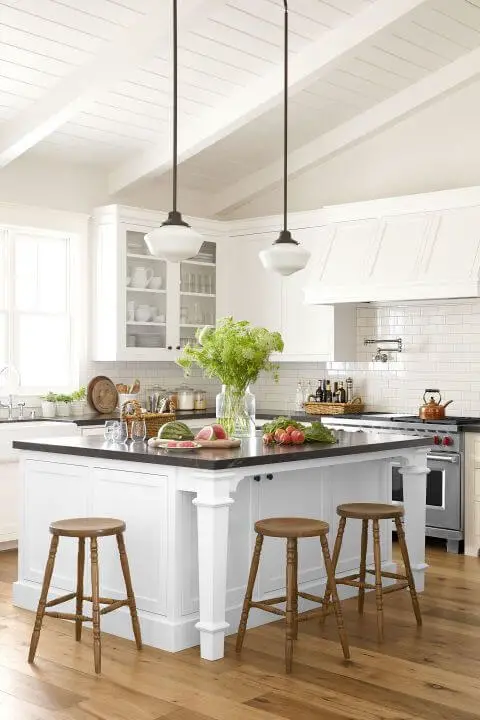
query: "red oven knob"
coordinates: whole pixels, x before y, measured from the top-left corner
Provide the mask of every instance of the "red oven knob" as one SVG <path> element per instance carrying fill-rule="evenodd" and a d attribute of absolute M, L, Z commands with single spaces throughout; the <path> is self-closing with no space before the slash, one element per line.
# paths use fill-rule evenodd
<path fill-rule="evenodd" d="M 434 434 L 433 441 L 435 445 L 439 445 L 441 444 L 441 440 L 440 436 Z"/>
<path fill-rule="evenodd" d="M 450 446 L 453 444 L 453 440 L 451 437 L 447 436 L 445 436 L 443 440 L 443 445 L 446 446 Z"/>

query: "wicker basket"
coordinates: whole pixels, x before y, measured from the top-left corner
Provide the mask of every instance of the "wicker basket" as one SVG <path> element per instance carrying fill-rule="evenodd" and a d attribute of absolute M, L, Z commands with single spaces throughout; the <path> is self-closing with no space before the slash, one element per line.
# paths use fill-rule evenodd
<path fill-rule="evenodd" d="M 161 426 L 176 419 L 175 413 L 160 413 L 142 412 L 141 406 L 139 402 L 135 400 L 131 400 L 124 403 L 121 410 L 121 419 L 127 422 L 128 437 L 131 438 L 131 424 L 133 420 L 145 420 L 147 438 L 156 437 Z M 127 412 L 128 408 L 133 408 L 133 411 Z"/>
<path fill-rule="evenodd" d="M 307 414 L 318 415 L 333 415 L 356 414 L 362 413 L 365 406 L 360 397 L 354 397 L 350 403 L 310 402 L 304 403 L 304 408 Z"/>

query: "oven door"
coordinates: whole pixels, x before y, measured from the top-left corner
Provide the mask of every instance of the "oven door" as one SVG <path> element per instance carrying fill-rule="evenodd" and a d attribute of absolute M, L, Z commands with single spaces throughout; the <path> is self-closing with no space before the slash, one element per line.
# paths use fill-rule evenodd
<path fill-rule="evenodd" d="M 426 513 L 427 519 L 426 526 L 456 530 L 462 530 L 461 509 L 461 500 L 462 496 L 460 455 L 454 452 L 450 453 L 438 453 L 430 452 L 427 456 L 427 463 L 430 471 L 427 477 L 427 508 Z"/>
<path fill-rule="evenodd" d="M 462 520 L 461 507 L 462 497 L 460 456 L 456 453 L 438 453 L 430 452 L 427 457 L 427 463 L 430 471 L 427 477 L 426 510 L 426 526 L 454 530 L 462 530 Z M 400 471 L 401 465 L 396 463 L 392 465 L 392 501 L 398 503 L 403 503 L 403 479 Z"/>

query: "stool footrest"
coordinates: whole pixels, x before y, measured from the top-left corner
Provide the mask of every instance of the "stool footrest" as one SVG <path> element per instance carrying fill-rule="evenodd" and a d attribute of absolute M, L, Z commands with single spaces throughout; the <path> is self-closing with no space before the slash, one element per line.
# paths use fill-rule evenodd
<path fill-rule="evenodd" d="M 72 592 L 72 593 L 67 594 L 51 600 L 50 601 L 46 603 L 46 607 L 49 608 L 68 601 L 76 597 L 77 593 L 76 592 Z"/>
<path fill-rule="evenodd" d="M 408 586 L 408 582 L 406 581 L 402 581 L 404 582 L 398 582 L 390 586 L 383 587 L 382 590 L 383 594 L 394 592 L 394 591 L 406 589 Z"/>
<path fill-rule="evenodd" d="M 298 592 L 298 597 L 300 597 L 316 603 L 323 604 L 323 597 L 317 596 L 309 593 L 303 592 Z"/>
<path fill-rule="evenodd" d="M 46 615 L 53 618 L 69 620 L 79 620 L 83 622 L 92 622 L 92 618 L 84 615 L 78 615 L 74 613 L 56 612 L 46 611 L 45 614 Z"/>
<path fill-rule="evenodd" d="M 357 579 L 345 578 L 341 578 L 336 580 L 336 585 L 345 585 L 355 587 L 360 589 L 364 588 L 365 589 L 375 589 L 375 585 L 370 583 L 365 582 L 361 582 L 361 581 Z M 356 577 L 359 578 L 358 574 Z"/>
<path fill-rule="evenodd" d="M 382 570 L 381 572 L 381 576 L 383 577 L 400 580 L 405 580 L 407 579 L 405 575 L 400 574 Z M 376 573 L 373 569 L 367 569 L 366 572 L 373 575 Z"/>
<path fill-rule="evenodd" d="M 261 600 L 262 604 L 269 605 L 273 605 L 286 602 L 286 596 L 281 596 L 277 597 L 268 599 L 263 599 Z"/>
<path fill-rule="evenodd" d="M 123 599 L 125 600 L 120 600 L 114 601 L 109 604 L 105 607 L 100 610 L 100 615 L 104 615 L 122 607 L 130 605 L 128 599 Z"/>
<path fill-rule="evenodd" d="M 259 609 L 284 617 L 286 616 L 286 611 L 269 605 L 264 602 L 258 602 L 252 601 L 249 603 L 250 607 Z"/>

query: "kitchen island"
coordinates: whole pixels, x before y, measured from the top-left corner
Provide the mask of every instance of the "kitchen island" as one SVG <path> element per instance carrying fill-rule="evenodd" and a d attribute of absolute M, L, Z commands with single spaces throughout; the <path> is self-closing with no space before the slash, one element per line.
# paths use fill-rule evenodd
<path fill-rule="evenodd" d="M 239 619 L 254 540 L 253 524 L 259 518 L 273 516 L 312 516 L 330 523 L 330 546 L 337 526 L 336 506 L 340 503 L 391 500 L 391 461 L 400 462 L 404 481 L 405 531 L 418 592 L 423 590 L 425 565 L 424 542 L 426 478 L 426 454 L 431 442 L 423 438 L 378 434 L 373 432 L 338 433 L 336 444 L 311 444 L 300 446 L 263 446 L 260 437 L 243 440 L 239 450 L 164 451 L 141 444 L 114 445 L 98 437 L 77 437 L 16 441 L 13 446 L 22 452 L 22 510 L 19 547 L 19 575 L 14 587 L 14 605 L 34 611 L 38 601 L 49 544 L 48 524 L 64 517 L 107 516 L 123 518 L 127 525 L 126 540 L 144 643 L 174 652 L 199 644 L 202 657 L 211 661 L 224 657 L 224 634 L 235 633 Z M 285 581 L 285 549 L 283 541 L 266 538 L 257 585 L 258 595 L 273 597 L 283 592 Z M 306 538 L 299 546 L 299 584 L 303 591 L 321 595 L 326 581 L 318 541 Z M 113 538 L 102 538 L 100 545 L 100 595 L 115 598 L 124 596 L 122 577 Z M 61 538 L 50 597 L 74 591 L 76 578 L 76 548 L 74 540 Z M 339 574 L 350 574 L 358 568 L 360 553 L 360 523 L 350 522 L 347 527 L 338 568 Z M 130 615 L 123 609 L 102 618 L 102 628 L 109 633 L 131 638 Z M 390 529 L 385 520 L 382 530 L 382 559 L 386 570 L 393 567 Z M 250 626 L 272 621 L 272 616 L 259 610 L 251 613 Z M 307 600 L 300 609 L 312 607 Z"/>

